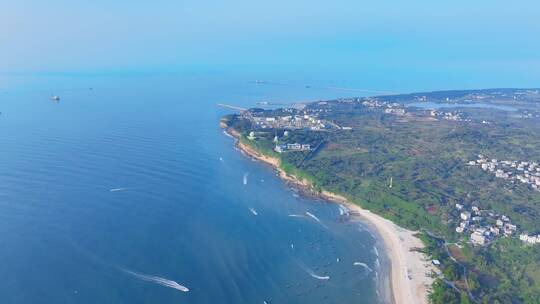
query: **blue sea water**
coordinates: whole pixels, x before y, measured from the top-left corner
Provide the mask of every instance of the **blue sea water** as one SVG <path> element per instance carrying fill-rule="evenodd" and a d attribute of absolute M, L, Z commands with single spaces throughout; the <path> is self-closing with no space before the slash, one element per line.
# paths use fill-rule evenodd
<path fill-rule="evenodd" d="M 271 168 L 254 161 L 235 150 L 233 139 L 224 135 L 218 124 L 220 117 L 231 111 L 215 106 L 221 102 L 253 107 L 257 101 L 289 102 L 315 100 L 350 95 L 355 92 L 307 88 L 302 85 L 257 85 L 249 78 L 195 74 L 179 76 L 49 76 L 4 78 L 0 90 L 0 289 L 1 303 L 264 303 L 384 303 L 383 294 L 388 291 L 386 262 L 376 254 L 377 239 L 366 225 L 358 221 L 341 221 L 339 206 L 298 195 L 278 178 Z M 189 293 L 168 287 L 161 278 L 189 287 Z M 59 103 L 48 100 L 51 93 L 61 95 Z M 353 266 L 354 261 L 364 263 L 369 267 Z"/>

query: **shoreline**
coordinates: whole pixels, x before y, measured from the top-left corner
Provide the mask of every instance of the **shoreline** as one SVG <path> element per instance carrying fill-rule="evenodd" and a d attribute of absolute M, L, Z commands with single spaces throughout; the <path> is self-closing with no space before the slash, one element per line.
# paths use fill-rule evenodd
<path fill-rule="evenodd" d="M 315 195 L 330 202 L 343 205 L 350 210 L 359 215 L 359 218 L 374 228 L 383 244 L 386 256 L 390 262 L 390 293 L 391 302 L 395 304 L 406 304 L 413 303 L 428 304 L 428 294 L 434 279 L 425 275 L 437 270 L 430 262 L 424 254 L 414 250 L 416 248 L 423 248 L 424 246 L 420 239 L 414 236 L 415 232 L 400 227 L 389 220 L 382 217 L 351 202 L 343 196 L 325 190 Z M 306 180 L 301 180 L 284 172 L 280 167 L 280 160 L 260 153 L 251 147 L 241 142 L 239 133 L 221 124 L 219 125 L 236 140 L 236 147 L 248 155 L 275 168 L 282 179 L 311 193 L 311 184 Z"/>

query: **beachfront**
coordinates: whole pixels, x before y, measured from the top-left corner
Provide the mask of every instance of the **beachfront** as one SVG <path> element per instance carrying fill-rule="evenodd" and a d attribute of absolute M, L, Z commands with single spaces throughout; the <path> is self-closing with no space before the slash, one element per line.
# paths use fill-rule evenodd
<path fill-rule="evenodd" d="M 344 197 L 324 190 L 321 194 L 327 200 L 345 205 L 348 208 L 361 216 L 361 218 L 374 227 L 384 245 L 385 252 L 390 262 L 391 270 L 390 277 L 391 287 L 391 291 L 394 304 L 404 304 L 417 303 L 421 304 L 428 303 L 428 297 L 429 289 L 433 282 L 433 278 L 429 274 L 433 271 L 438 271 L 424 254 L 413 249 L 424 247 L 422 241 L 414 236 L 415 232 L 401 228 L 392 222 L 357 205 L 350 202 Z M 279 168 L 279 159 L 260 154 L 249 146 L 238 141 L 237 146 L 240 150 L 252 157 L 265 163 L 270 165 L 278 170 L 280 177 L 293 184 L 303 187 L 310 187 L 309 181 L 304 180 L 300 180 L 288 175 Z M 233 131 L 230 133 L 238 139 L 240 135 Z"/>
<path fill-rule="evenodd" d="M 394 223 L 356 205 L 347 203 L 347 207 L 358 212 L 361 217 L 373 225 L 383 241 L 387 256 L 391 262 L 391 285 L 393 298 L 395 304 L 417 303 L 428 303 L 428 293 L 433 280 L 429 275 L 432 271 L 436 271 L 436 269 L 430 262 L 424 254 L 414 250 L 416 248 L 422 248 L 423 244 L 418 238 L 414 236 L 414 232 L 402 228 L 394 224 Z"/>

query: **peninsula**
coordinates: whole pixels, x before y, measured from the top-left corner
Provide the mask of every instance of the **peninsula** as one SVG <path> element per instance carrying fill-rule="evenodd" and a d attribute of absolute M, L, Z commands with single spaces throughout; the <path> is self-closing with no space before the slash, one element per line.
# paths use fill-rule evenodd
<path fill-rule="evenodd" d="M 540 89 L 489 89 L 433 92 L 320 101 L 293 108 L 266 109 L 252 108 L 222 118 L 221 126 L 238 139 L 238 147 L 247 154 L 275 167 L 283 179 L 329 200 L 344 204 L 373 226 L 380 235 L 391 263 L 391 284 L 394 303 L 535 303 L 540 297 L 540 220 Z"/>

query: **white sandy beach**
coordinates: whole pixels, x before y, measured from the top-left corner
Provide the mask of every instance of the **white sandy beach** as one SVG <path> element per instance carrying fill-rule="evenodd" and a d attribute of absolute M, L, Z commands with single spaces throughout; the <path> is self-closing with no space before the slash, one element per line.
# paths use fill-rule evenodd
<path fill-rule="evenodd" d="M 417 251 L 410 251 L 415 248 L 422 248 L 423 244 L 420 239 L 414 236 L 415 232 L 401 228 L 392 222 L 359 206 L 348 201 L 345 197 L 325 191 L 323 191 L 322 196 L 331 201 L 342 204 L 351 210 L 355 211 L 367 222 L 372 225 L 380 236 L 385 248 L 385 252 L 391 263 L 391 291 L 394 304 L 407 304 L 416 303 L 421 304 L 428 303 L 428 293 L 433 280 L 429 275 L 433 271 L 437 271 L 430 261 L 425 255 Z M 310 187 L 309 183 L 304 180 L 298 180 L 293 176 L 289 176 L 279 169 L 279 160 L 274 158 L 262 155 L 250 147 L 238 142 L 237 144 L 240 149 L 247 154 L 276 168 L 279 172 L 282 178 L 292 183 L 305 187 Z M 233 135 L 238 138 L 238 133 Z"/>
<path fill-rule="evenodd" d="M 430 261 L 425 255 L 412 249 L 424 247 L 422 241 L 414 236 L 414 232 L 400 227 L 388 220 L 356 205 L 343 200 L 343 198 L 329 193 L 324 193 L 327 197 L 344 204 L 351 210 L 356 211 L 364 219 L 374 227 L 384 243 L 385 252 L 391 263 L 391 284 L 393 300 L 395 304 L 400 304 L 417 303 L 421 304 L 428 303 L 428 292 L 433 281 L 429 275 L 432 271 L 437 271 Z"/>

